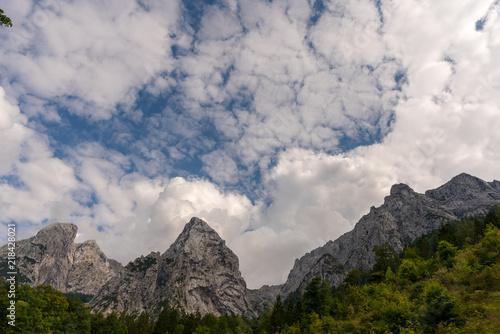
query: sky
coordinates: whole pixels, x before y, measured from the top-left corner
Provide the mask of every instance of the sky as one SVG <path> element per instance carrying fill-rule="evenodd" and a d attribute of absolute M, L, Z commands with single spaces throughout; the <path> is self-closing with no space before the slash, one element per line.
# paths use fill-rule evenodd
<path fill-rule="evenodd" d="M 352 229 L 371 206 L 380 206 L 394 183 L 405 183 L 420 193 L 439 186 L 463 171 L 489 181 L 500 178 L 500 0 L 485 0 L 349 0 L 276 0 L 270 1 L 248 0 L 18 0 L 2 2 L 0 6 L 13 21 L 13 28 L 0 27 L 0 219 L 3 224 L 17 223 L 18 239 L 29 237 L 51 222 L 70 222 L 78 225 L 77 243 L 94 238 L 107 256 L 124 264 L 151 251 L 165 252 L 192 216 L 200 217 L 216 230 L 240 259 L 240 268 L 249 288 L 283 283 L 297 258 Z M 6 232 L 0 241 L 6 243 Z"/>

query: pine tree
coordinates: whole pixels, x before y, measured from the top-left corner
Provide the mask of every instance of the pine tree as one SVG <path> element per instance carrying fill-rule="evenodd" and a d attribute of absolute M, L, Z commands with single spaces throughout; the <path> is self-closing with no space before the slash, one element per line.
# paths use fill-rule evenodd
<path fill-rule="evenodd" d="M 283 328 L 285 320 L 284 313 L 284 309 L 281 297 L 282 296 L 278 294 L 278 295 L 275 302 L 271 316 L 271 327 L 272 333 L 280 333 Z"/>

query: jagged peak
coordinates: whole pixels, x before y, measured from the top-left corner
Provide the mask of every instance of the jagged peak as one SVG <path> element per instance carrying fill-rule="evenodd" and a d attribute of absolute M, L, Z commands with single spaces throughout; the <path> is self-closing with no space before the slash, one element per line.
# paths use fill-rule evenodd
<path fill-rule="evenodd" d="M 440 187 L 436 189 L 454 187 L 463 187 L 471 189 L 476 189 L 478 188 L 482 190 L 490 186 L 487 182 L 479 178 L 466 173 L 462 173 L 452 178 L 450 181 L 449 181 Z"/>
<path fill-rule="evenodd" d="M 217 232 L 212 228 L 203 220 L 197 217 L 193 217 L 185 226 L 178 239 L 184 239 L 190 236 L 199 235 L 214 235 L 220 238 Z"/>
<path fill-rule="evenodd" d="M 73 224 L 74 223 L 62 222 L 55 222 L 53 223 L 48 225 L 41 229 L 38 233 L 45 231 L 53 231 L 51 230 L 58 231 L 66 231 L 70 230 L 76 232 L 78 229 L 77 225 Z"/>
<path fill-rule="evenodd" d="M 201 219 L 197 217 L 194 217 L 185 225 L 183 230 L 171 246 L 167 252 L 172 251 L 176 251 L 180 248 L 184 248 L 187 244 L 191 243 L 198 244 L 197 248 L 205 246 L 205 240 L 210 240 L 219 244 L 225 244 L 225 242 L 214 229 L 211 228 L 206 222 Z"/>
<path fill-rule="evenodd" d="M 197 217 L 192 217 L 189 222 L 185 225 L 184 231 L 188 230 L 197 229 L 209 230 L 213 230 L 205 221 Z"/>
<path fill-rule="evenodd" d="M 450 181 L 435 189 L 430 190 L 426 191 L 426 195 L 439 200 L 444 200 L 450 196 L 458 193 L 462 190 L 468 192 L 472 192 L 493 190 L 492 186 L 487 182 L 479 178 L 466 173 L 462 173 L 452 178 Z"/>
<path fill-rule="evenodd" d="M 90 239 L 88 240 L 87 240 L 83 242 L 78 244 L 78 245 L 93 246 L 98 246 L 97 241 L 94 239 Z"/>
<path fill-rule="evenodd" d="M 444 185 L 451 184 L 465 184 L 484 183 L 486 182 L 479 178 L 466 173 L 460 173 L 454 177 L 448 182 Z"/>
<path fill-rule="evenodd" d="M 395 184 L 391 187 L 390 194 L 392 196 L 400 194 L 405 194 L 412 193 L 416 192 L 413 189 L 406 184 L 402 183 L 398 183 L 400 184 Z"/>
<path fill-rule="evenodd" d="M 49 225 L 45 227 L 38 232 L 34 238 L 34 241 L 40 240 L 44 240 L 48 238 L 53 239 L 57 239 L 63 241 L 68 241 L 72 244 L 77 235 L 78 228 L 75 224 L 69 223 L 61 223 L 57 222 Z"/>

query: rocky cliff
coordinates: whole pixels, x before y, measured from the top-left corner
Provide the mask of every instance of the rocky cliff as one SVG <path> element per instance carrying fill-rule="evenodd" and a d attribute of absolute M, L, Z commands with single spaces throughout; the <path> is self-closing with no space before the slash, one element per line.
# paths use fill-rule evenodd
<path fill-rule="evenodd" d="M 377 208 L 372 207 L 369 213 L 361 218 L 353 230 L 297 259 L 286 281 L 279 289 L 279 293 L 285 296 L 298 289 L 302 291 L 313 277 L 320 276 L 334 286 L 341 284 L 347 273 L 354 268 L 365 270 L 371 269 L 374 263 L 374 256 L 372 250 L 375 245 L 382 246 L 386 241 L 398 252 L 402 251 L 410 242 L 423 234 L 428 233 L 438 228 L 442 222 L 485 213 L 492 206 L 500 204 L 500 181 L 487 182 L 467 174 L 460 174 L 439 188 L 427 191 L 424 195 L 417 193 L 405 184 L 398 184 L 391 187 L 390 195 L 385 198 L 383 205 Z M 272 294 L 268 294 L 266 299 L 271 300 L 276 296 Z"/>
<path fill-rule="evenodd" d="M 178 306 L 189 312 L 195 312 L 199 311 L 202 315 L 210 313 L 217 315 L 235 315 L 249 312 L 250 306 L 246 294 L 246 284 L 240 273 L 238 259 L 216 232 L 199 218 L 192 218 L 175 241 L 164 254 L 152 253 L 145 257 L 141 257 L 129 263 L 118 277 L 113 278 L 98 293 L 91 302 L 92 309 L 105 313 L 116 312 L 120 313 L 124 311 L 129 314 L 139 314 L 144 311 L 156 316 L 164 305 Z"/>
<path fill-rule="evenodd" d="M 121 265 L 117 262 L 106 257 L 94 240 L 79 243 L 74 243 L 77 231 L 77 225 L 66 223 L 54 223 L 42 229 L 34 237 L 16 242 L 16 263 L 21 283 L 28 284 L 32 286 L 43 284 L 50 285 L 63 292 L 81 293 L 91 295 L 95 295 L 100 288 L 109 280 L 121 271 Z M 7 267 L 7 244 L 0 248 L 0 258 L 4 261 L 0 262 L 0 275 L 5 278 Z"/>

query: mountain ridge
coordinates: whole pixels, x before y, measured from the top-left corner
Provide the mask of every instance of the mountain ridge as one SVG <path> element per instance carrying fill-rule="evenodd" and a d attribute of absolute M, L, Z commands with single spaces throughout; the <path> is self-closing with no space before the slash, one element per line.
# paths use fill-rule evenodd
<path fill-rule="evenodd" d="M 444 222 L 482 214 L 500 203 L 500 181 L 487 182 L 463 172 L 437 188 L 419 194 L 406 184 L 394 184 L 380 207 L 372 207 L 357 223 L 352 230 L 296 259 L 286 281 L 281 285 L 264 286 L 259 289 L 248 289 L 239 269 L 239 259 L 226 245 L 225 241 L 202 219 L 194 217 L 186 224 L 177 238 L 164 253 L 154 252 L 131 261 L 124 267 L 117 262 L 106 257 L 94 240 L 76 244 L 74 240 L 77 232 L 76 225 L 65 223 L 52 224 L 39 231 L 34 237 L 18 241 L 16 251 L 19 258 L 19 269 L 25 284 L 48 284 L 64 292 L 76 292 L 94 295 L 89 305 L 95 310 L 108 314 L 113 312 L 137 315 L 145 311 L 154 317 L 167 305 L 183 308 L 189 313 L 198 312 L 202 314 L 229 315 L 245 314 L 251 316 L 261 313 L 280 294 L 284 298 L 296 291 L 303 292 L 310 281 L 317 275 L 333 286 L 339 286 L 351 269 L 369 270 L 374 265 L 373 247 L 388 243 L 398 252 L 419 236 L 437 229 Z M 0 248 L 0 256 L 6 257 L 7 245 Z M 4 264 L 0 262 L 0 274 Z"/>
<path fill-rule="evenodd" d="M 406 184 L 396 184 L 391 187 L 390 194 L 384 198 L 384 203 L 378 208 L 372 207 L 369 212 L 360 219 L 353 229 L 334 240 L 329 241 L 324 245 L 315 249 L 296 260 L 286 282 L 282 284 L 279 293 L 285 297 L 292 292 L 298 289 L 304 291 L 308 277 L 320 276 L 334 286 L 339 286 L 349 271 L 353 269 L 369 270 L 374 263 L 373 246 L 388 242 L 395 250 L 399 252 L 414 239 L 439 227 L 442 222 L 485 213 L 489 208 L 500 203 L 500 181 L 487 182 L 465 173 L 461 173 L 440 187 L 427 191 L 423 194 L 419 194 Z M 332 272 L 330 263 L 322 264 L 320 259 L 333 256 L 336 272 Z M 276 296 L 269 296 L 268 300 L 273 300 Z"/>

